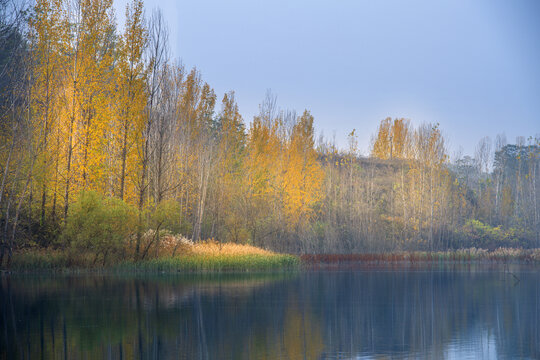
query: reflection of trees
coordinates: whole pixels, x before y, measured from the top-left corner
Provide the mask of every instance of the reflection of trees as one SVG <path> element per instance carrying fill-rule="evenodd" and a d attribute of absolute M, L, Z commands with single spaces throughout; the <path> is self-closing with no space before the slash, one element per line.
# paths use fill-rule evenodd
<path fill-rule="evenodd" d="M 324 347 L 321 325 L 307 306 L 302 309 L 298 307 L 295 299 L 291 306 L 285 309 L 285 314 L 283 318 L 267 327 L 257 327 L 246 340 L 247 344 L 244 347 L 245 351 L 241 358 L 250 359 L 319 359 Z"/>
<path fill-rule="evenodd" d="M 538 314 L 540 295 L 537 275 L 524 273 L 520 276 L 522 280 L 517 286 L 508 274 L 493 272 L 463 273 L 455 272 L 405 272 L 399 273 L 373 272 L 338 273 L 332 276 L 321 274 L 311 274 L 315 279 L 302 283 L 307 284 L 317 283 L 317 287 L 302 287 L 298 292 L 307 292 L 317 317 L 323 319 L 324 326 L 325 352 L 332 355 L 340 351 L 368 354 L 429 354 L 434 358 L 442 358 L 449 343 L 456 340 L 466 341 L 472 336 L 478 336 L 481 331 L 487 330 L 496 341 L 499 354 L 510 356 L 538 356 L 540 318 L 531 314 Z"/>
<path fill-rule="evenodd" d="M 24 357 L 37 358 L 42 354 L 47 358 L 62 358 L 66 355 L 70 358 L 100 358 L 112 353 L 114 357 L 151 357 L 155 354 L 169 354 L 171 349 L 180 347 L 185 354 L 195 354 L 200 350 L 199 342 L 204 334 L 201 328 L 212 329 L 213 318 L 220 317 L 219 308 L 212 306 L 211 298 L 223 298 L 228 300 L 223 306 L 227 309 L 233 308 L 236 301 L 250 296 L 256 289 L 283 279 L 284 275 L 269 274 L 257 276 L 222 276 L 218 278 L 167 277 L 126 279 L 115 277 L 72 277 L 60 278 L 34 277 L 2 278 L 0 298 L 0 322 L 5 329 L 5 335 L 0 338 L 0 358 Z"/>
<path fill-rule="evenodd" d="M 446 357 L 449 343 L 469 339 L 473 342 L 487 338 L 493 340 L 498 356 L 538 358 L 540 293 L 537 274 L 524 272 L 519 274 L 521 282 L 516 285 L 508 274 L 489 272 L 400 272 L 368 271 L 362 272 L 307 273 L 286 281 L 278 276 L 212 278 L 208 279 L 165 277 L 144 278 L 96 277 L 39 278 L 35 277 L 2 277 L 0 291 L 0 359 L 26 357 L 67 358 L 175 358 L 179 356 L 191 359 L 222 358 L 257 359 L 313 359 L 344 355 L 403 355 L 428 354 L 436 358 Z"/>
<path fill-rule="evenodd" d="M 323 344 L 320 326 L 317 322 L 313 320 L 309 311 L 301 311 L 297 308 L 293 307 L 288 310 L 285 318 L 284 337 L 284 348 L 288 359 L 314 359 L 318 358 L 323 349 Z"/>

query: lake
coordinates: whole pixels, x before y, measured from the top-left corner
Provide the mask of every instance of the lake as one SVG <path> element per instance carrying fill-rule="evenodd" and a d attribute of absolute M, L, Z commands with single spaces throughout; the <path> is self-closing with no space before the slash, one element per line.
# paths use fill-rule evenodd
<path fill-rule="evenodd" d="M 532 267 L 510 268 L 519 281 L 502 267 L 479 266 L 435 267 L 390 267 L 299 271 L 294 273 L 189 276 L 183 275 L 5 275 L 1 276 L 0 311 L 0 359 L 99 359 L 103 358 L 184 359 L 354 359 L 399 358 L 473 359 L 540 358 L 540 272 Z"/>

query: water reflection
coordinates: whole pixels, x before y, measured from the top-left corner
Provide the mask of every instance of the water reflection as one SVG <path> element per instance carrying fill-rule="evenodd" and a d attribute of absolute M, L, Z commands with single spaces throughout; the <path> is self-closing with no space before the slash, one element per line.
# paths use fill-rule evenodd
<path fill-rule="evenodd" d="M 160 276 L 148 277 L 92 276 L 51 277 L 35 276 L 2 276 L 0 289 L 1 359 L 22 358 L 38 359 L 126 358 L 244 359 L 399 358 L 538 358 L 540 342 L 539 326 L 540 274 L 535 270 L 516 271 L 521 281 L 517 283 L 501 270 L 379 271 L 309 272 L 292 275 L 282 274 L 204 277 Z"/>

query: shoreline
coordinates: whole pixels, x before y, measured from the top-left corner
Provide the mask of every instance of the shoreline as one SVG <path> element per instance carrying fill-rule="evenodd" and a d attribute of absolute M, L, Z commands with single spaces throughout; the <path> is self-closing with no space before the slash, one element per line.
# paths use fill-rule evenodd
<path fill-rule="evenodd" d="M 399 268 L 420 267 L 438 265 L 445 266 L 475 264 L 480 265 L 540 265 L 540 249 L 523 249 L 501 248 L 489 251 L 482 249 L 471 248 L 458 250 L 429 252 L 423 251 L 376 253 L 336 254 L 306 254 L 300 255 L 273 253 L 263 254 L 234 254 L 228 253 L 204 254 L 187 254 L 142 260 L 123 260 L 104 265 L 92 263 L 90 253 L 73 259 L 67 251 L 49 250 L 38 250 L 22 251 L 15 254 L 11 268 L 2 268 L 0 274 L 21 273 L 157 273 L 202 274 L 280 272 L 317 269 L 350 269 L 394 267 Z"/>

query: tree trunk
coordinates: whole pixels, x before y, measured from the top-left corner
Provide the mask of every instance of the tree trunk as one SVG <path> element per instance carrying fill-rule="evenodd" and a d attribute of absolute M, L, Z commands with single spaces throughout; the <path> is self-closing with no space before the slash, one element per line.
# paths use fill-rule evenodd
<path fill-rule="evenodd" d="M 66 178 L 66 182 L 64 200 L 64 223 L 66 223 L 68 215 L 69 201 L 70 190 L 71 174 L 71 168 L 73 152 L 73 136 L 74 116 L 71 120 L 70 127 L 68 143 L 68 154 L 67 161 Z"/>
<path fill-rule="evenodd" d="M 124 199 L 125 177 L 126 164 L 127 150 L 128 125 L 127 120 L 125 120 L 123 136 L 122 150 L 121 159 L 122 163 L 121 164 L 120 188 L 120 192 L 119 196 L 122 201 Z"/>
<path fill-rule="evenodd" d="M 78 81 L 74 80 L 73 85 L 74 86 L 72 98 L 72 109 L 69 129 L 68 144 L 67 168 L 66 171 L 66 182 L 64 198 L 64 225 L 67 221 L 69 205 L 70 186 L 71 178 L 71 169 L 73 153 L 73 140 L 75 120 L 75 112 L 76 98 L 77 82 Z M 75 60 L 75 73 L 76 75 L 77 58 Z"/>
<path fill-rule="evenodd" d="M 207 190 L 209 177 L 210 173 L 210 158 L 206 159 L 205 160 L 201 170 L 201 176 L 200 180 L 201 182 L 199 199 L 198 204 L 198 208 L 196 220 L 193 235 L 193 241 L 200 241 L 202 222 L 204 213 L 204 209 Z"/>

